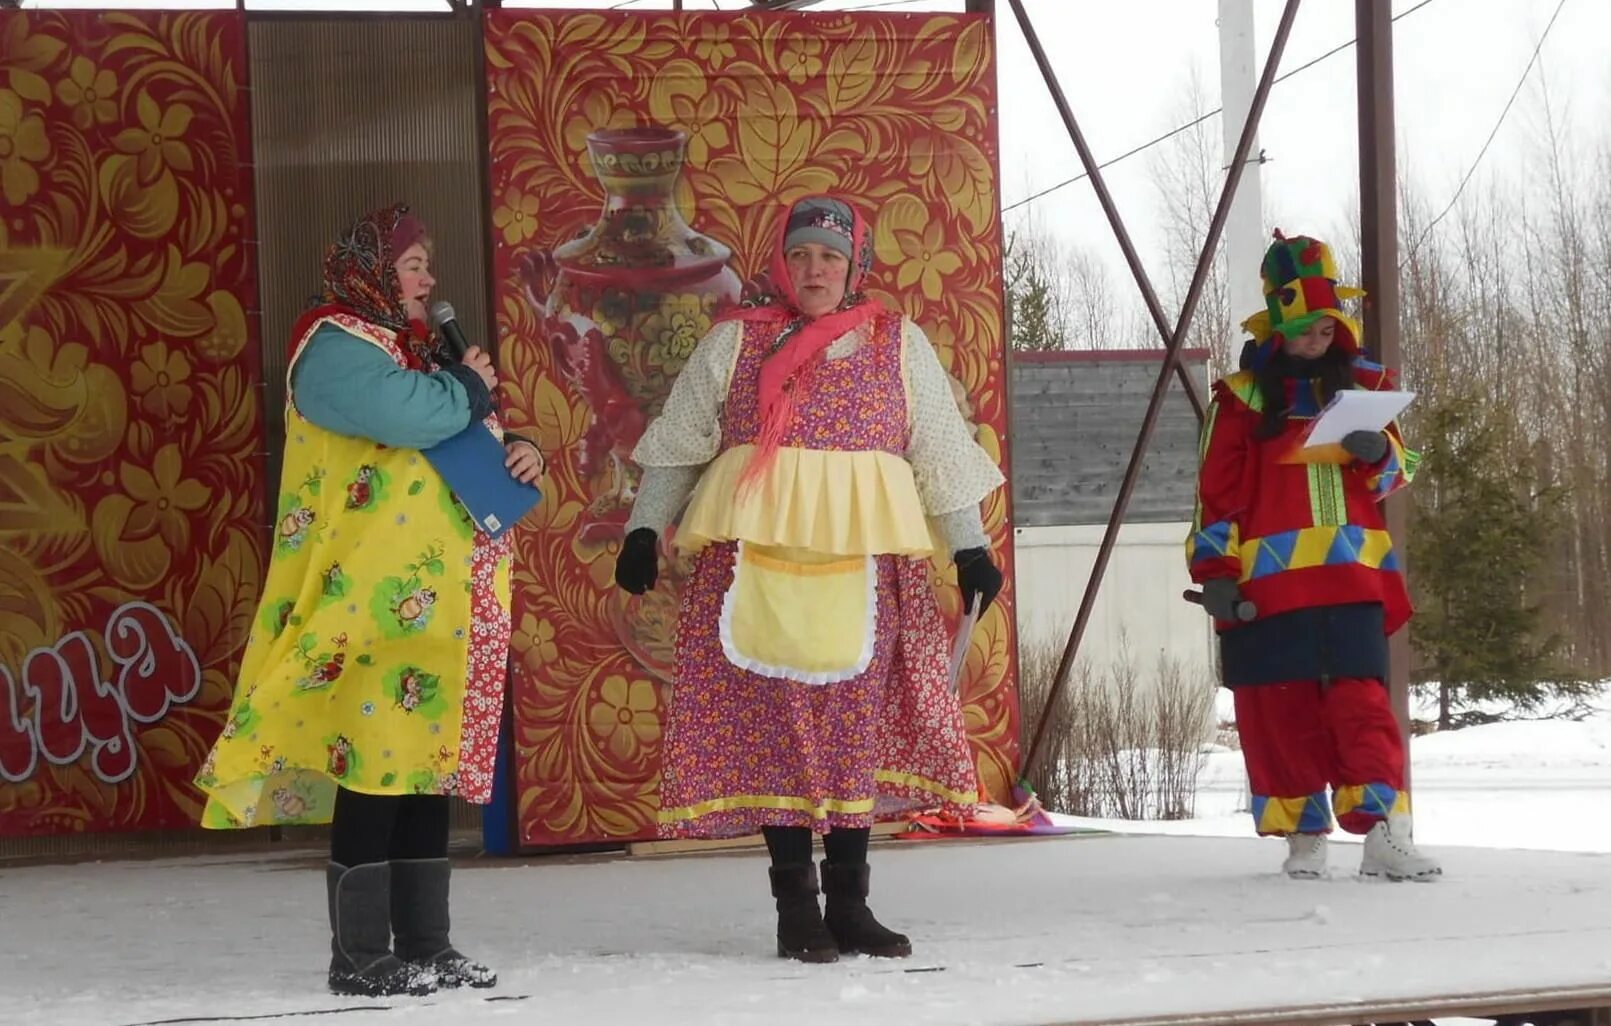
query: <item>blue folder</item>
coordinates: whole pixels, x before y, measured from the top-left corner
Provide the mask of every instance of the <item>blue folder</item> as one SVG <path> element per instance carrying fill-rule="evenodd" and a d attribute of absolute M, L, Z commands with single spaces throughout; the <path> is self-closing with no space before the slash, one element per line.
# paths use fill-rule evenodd
<path fill-rule="evenodd" d="M 516 481 L 505 465 L 507 451 L 482 422 L 477 421 L 458 434 L 423 451 L 424 455 L 443 478 L 480 528 L 492 538 L 498 538 L 540 502 L 541 493 L 537 486 Z"/>

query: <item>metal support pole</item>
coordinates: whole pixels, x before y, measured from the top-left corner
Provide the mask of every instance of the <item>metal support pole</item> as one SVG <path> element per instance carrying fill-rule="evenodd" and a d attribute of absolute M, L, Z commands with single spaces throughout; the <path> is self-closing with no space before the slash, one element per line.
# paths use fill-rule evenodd
<path fill-rule="evenodd" d="M 1167 316 L 1119 214 L 1097 162 L 1086 141 L 1021 0 L 1009 0 L 1022 32 L 1031 50 L 1104 211 L 1114 231 L 1125 258 L 1161 338 L 1168 343 L 1172 334 Z M 1177 364 L 1178 377 L 1200 422 L 1205 415 L 1205 404 L 1188 372 Z"/>
<path fill-rule="evenodd" d="M 1178 320 L 1170 336 L 1141 427 L 1071 631 L 1024 763 L 1027 768 L 1036 758 L 1094 608 L 1095 600 L 1124 519 L 1172 374 L 1185 373 L 1178 357 L 1213 262 L 1215 250 L 1222 234 L 1301 0 L 1287 0 L 1219 199 Z M 1028 37 L 1031 31 L 1019 0 L 1011 0 Z M 1096 182 L 1093 158 L 1085 164 Z M 1089 152 L 1081 148 L 1082 159 Z"/>
<path fill-rule="evenodd" d="M 1356 39 L 1363 280 L 1363 326 L 1366 343 L 1377 362 L 1396 370 L 1401 366 L 1399 321 L 1398 232 L 1396 197 L 1396 168 L 1391 5 L 1374 0 L 1356 0 Z M 1407 632 L 1402 631 L 1390 641 L 1389 686 L 1391 702 L 1406 744 L 1409 736 L 1409 650 Z M 1403 568 L 1408 535 L 1408 506 L 1402 495 L 1387 500 L 1386 522 Z"/>
<path fill-rule="evenodd" d="M 482 208 L 486 212 L 494 210 L 490 172 L 490 165 L 492 148 L 490 140 L 490 70 L 487 60 L 487 23 L 491 11 L 500 8 L 501 0 L 472 0 L 474 5 L 471 14 L 475 22 L 472 41 L 475 51 L 473 59 L 480 71 L 481 88 L 476 92 L 476 108 L 478 151 L 477 169 Z M 489 217 L 485 225 L 483 249 L 487 320 L 483 328 L 486 349 L 497 367 L 503 353 L 502 341 L 498 332 L 497 276 L 495 269 L 495 242 L 493 226 Z"/>

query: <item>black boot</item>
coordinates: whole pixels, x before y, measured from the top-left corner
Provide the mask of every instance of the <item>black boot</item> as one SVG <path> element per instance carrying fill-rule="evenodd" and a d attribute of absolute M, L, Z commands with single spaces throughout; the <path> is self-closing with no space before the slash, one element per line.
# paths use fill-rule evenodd
<path fill-rule="evenodd" d="M 819 888 L 814 864 L 808 862 L 800 864 L 785 864 L 768 868 L 778 914 L 777 947 L 779 957 L 811 963 L 829 963 L 839 960 L 833 938 L 825 928 L 818 900 Z"/>
<path fill-rule="evenodd" d="M 454 948 L 449 940 L 449 892 L 450 864 L 447 858 L 392 860 L 391 913 L 396 956 L 407 963 L 436 971 L 441 989 L 466 986 L 489 989 L 497 983 L 496 973 L 486 966 L 468 959 Z"/>
<path fill-rule="evenodd" d="M 860 953 L 875 957 L 906 957 L 912 954 L 912 946 L 909 938 L 886 928 L 877 921 L 866 902 L 869 891 L 869 867 L 866 863 L 837 865 L 824 860 L 822 864 L 823 891 L 826 896 L 825 924 L 840 951 L 847 954 Z"/>
<path fill-rule="evenodd" d="M 371 863 L 348 868 L 332 861 L 327 868 L 327 892 L 332 933 L 332 957 L 328 977 L 329 987 L 334 993 L 365 996 L 426 995 L 438 987 L 435 970 L 406 964 L 391 953 L 390 905 L 391 871 L 387 863 Z"/>

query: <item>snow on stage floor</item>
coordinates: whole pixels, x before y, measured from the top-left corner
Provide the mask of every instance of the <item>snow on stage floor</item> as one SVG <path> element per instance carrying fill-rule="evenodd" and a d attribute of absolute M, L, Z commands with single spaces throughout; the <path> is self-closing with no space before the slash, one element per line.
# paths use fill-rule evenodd
<path fill-rule="evenodd" d="M 671 1024 L 1061 1024 L 1122 1020 L 1275 1021 L 1244 1013 L 1281 1008 L 1355 1007 L 1407 999 L 1542 989 L 1611 988 L 1611 855 L 1440 848 L 1448 876 L 1437 884 L 1362 883 L 1352 876 L 1360 848 L 1335 845 L 1332 879 L 1297 883 L 1275 873 L 1284 846 L 1251 839 L 1141 836 L 1086 836 L 1022 841 L 889 843 L 873 850 L 874 907 L 887 923 L 912 935 L 917 955 L 899 963 L 858 958 L 810 968 L 772 958 L 772 918 L 763 857 L 755 853 L 642 858 L 602 856 L 466 863 L 455 877 L 455 940 L 503 972 L 497 990 L 381 1003 L 331 997 L 322 986 L 328 949 L 322 863 L 310 853 L 0 868 L 0 1022 L 76 1026 L 226 1019 L 352 1007 L 354 1014 L 273 1020 L 280 1023 Z"/>

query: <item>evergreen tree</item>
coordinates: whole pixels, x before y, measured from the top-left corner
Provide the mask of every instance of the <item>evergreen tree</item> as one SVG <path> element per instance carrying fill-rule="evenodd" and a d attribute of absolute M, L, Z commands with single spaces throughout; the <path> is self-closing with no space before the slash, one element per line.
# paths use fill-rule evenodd
<path fill-rule="evenodd" d="M 1413 488 L 1414 513 L 1409 542 L 1411 579 L 1418 594 L 1410 635 L 1424 662 L 1419 678 L 1438 681 L 1440 729 L 1493 719 L 1474 708 L 1489 700 L 1502 699 L 1521 711 L 1534 708 L 1550 698 L 1584 694 L 1588 687 L 1561 669 L 1555 657 L 1560 640 L 1542 621 L 1542 600 L 1535 586 L 1553 536 L 1560 528 L 1561 491 L 1551 488 L 1534 489 L 1529 467 L 1516 465 L 1509 454 L 1518 450 L 1506 442 L 1515 428 L 1510 410 L 1472 395 L 1447 398 L 1420 414 L 1417 431 L 1425 462 Z"/>
<path fill-rule="evenodd" d="M 1005 256 L 1010 346 L 1018 351 L 1047 351 L 1064 349 L 1064 340 L 1056 328 L 1054 312 L 1055 295 L 1047 270 L 1042 265 L 1042 256 L 1032 242 L 1015 233 L 1007 241 Z"/>

